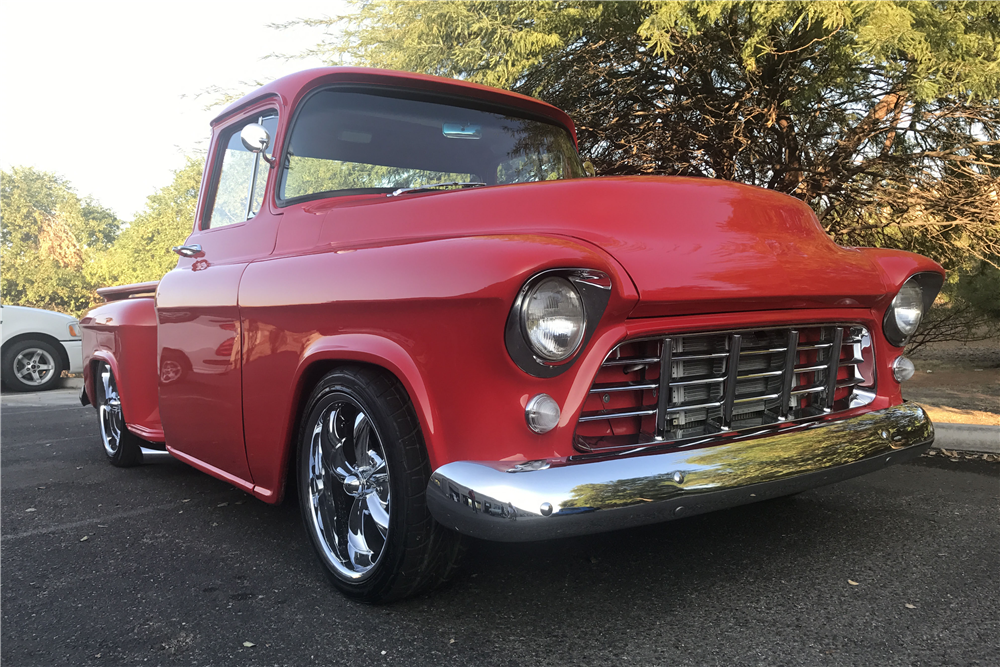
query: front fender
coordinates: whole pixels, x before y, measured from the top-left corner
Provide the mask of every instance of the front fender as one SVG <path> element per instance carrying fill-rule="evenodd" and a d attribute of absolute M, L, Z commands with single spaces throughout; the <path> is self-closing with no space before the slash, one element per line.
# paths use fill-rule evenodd
<path fill-rule="evenodd" d="M 294 449 L 295 432 L 302 406 L 319 377 L 337 362 L 367 363 L 386 369 L 403 383 L 418 416 L 432 467 L 471 457 L 483 444 L 482 433 L 494 433 L 498 458 L 571 451 L 572 424 L 549 437 L 533 434 L 524 423 L 524 406 L 530 396 L 547 391 L 560 400 L 585 392 L 592 377 L 576 378 L 593 365 L 583 352 L 576 365 L 558 378 L 543 379 L 529 376 L 510 359 L 504 340 L 506 320 L 519 289 L 531 275 L 550 268 L 586 268 L 604 271 L 612 278 L 613 296 L 605 312 L 605 320 L 621 323 L 638 298 L 630 278 L 610 256 L 586 242 L 564 237 L 507 235 L 442 239 L 274 258 L 250 264 L 241 281 L 240 298 L 244 345 L 244 413 L 247 454 L 259 497 L 277 502 Z M 605 339 L 602 323 L 586 348 L 588 352 Z"/>

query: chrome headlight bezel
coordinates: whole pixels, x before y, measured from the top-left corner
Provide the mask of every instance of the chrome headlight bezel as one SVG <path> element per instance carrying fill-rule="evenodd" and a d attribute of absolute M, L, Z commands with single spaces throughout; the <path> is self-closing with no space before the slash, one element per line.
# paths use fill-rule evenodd
<path fill-rule="evenodd" d="M 927 272 L 915 274 L 909 277 L 900 287 L 886 311 L 883 320 L 883 332 L 889 343 L 896 347 L 903 348 L 910 340 L 933 303 L 943 283 L 943 278 L 940 274 Z M 915 325 L 907 333 L 906 326 L 901 326 L 905 318 L 901 312 L 904 308 L 912 309 L 912 300 L 917 297 L 920 309 L 920 314 Z"/>
<path fill-rule="evenodd" d="M 527 280 L 519 291 L 509 313 L 505 329 L 505 343 L 510 356 L 517 366 L 530 375 L 545 378 L 558 376 L 572 366 L 591 338 L 610 298 L 611 286 L 610 278 L 603 271 L 576 268 L 542 270 Z M 579 297 L 583 312 L 583 325 L 582 334 L 571 351 L 561 357 L 552 357 L 541 352 L 533 345 L 526 324 L 526 310 L 530 297 L 538 287 L 551 278 L 564 279 Z"/>

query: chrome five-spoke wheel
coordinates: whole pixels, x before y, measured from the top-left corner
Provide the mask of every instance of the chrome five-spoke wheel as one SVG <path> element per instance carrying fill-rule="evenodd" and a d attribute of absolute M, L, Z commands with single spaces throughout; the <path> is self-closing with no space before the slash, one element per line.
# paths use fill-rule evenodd
<path fill-rule="evenodd" d="M 40 348 L 34 347 L 22 350 L 14 359 L 13 370 L 16 378 L 29 387 L 40 387 L 52 379 L 57 367 L 56 361 L 49 352 Z"/>
<path fill-rule="evenodd" d="M 384 449 L 378 432 L 365 410 L 349 396 L 339 394 L 320 414 L 312 429 L 308 458 L 309 491 L 311 506 L 307 517 L 319 539 L 319 545 L 330 566 L 347 579 L 358 580 L 367 577 L 380 560 L 388 537 L 392 507 L 388 468 Z"/>
<path fill-rule="evenodd" d="M 59 343 L 33 338 L 23 338 L 6 343 L 1 359 L 3 383 L 11 390 L 22 392 L 34 392 L 48 390 L 58 386 L 65 364 L 63 357 L 57 349 Z"/>

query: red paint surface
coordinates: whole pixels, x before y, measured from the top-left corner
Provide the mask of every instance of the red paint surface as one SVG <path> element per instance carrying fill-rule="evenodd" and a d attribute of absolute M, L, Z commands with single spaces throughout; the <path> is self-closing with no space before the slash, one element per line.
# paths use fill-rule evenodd
<path fill-rule="evenodd" d="M 917 271 L 942 271 L 934 262 L 910 253 L 843 248 L 831 242 L 808 207 L 791 197 L 736 184 L 705 179 L 618 177 L 499 186 L 389 198 L 382 195 L 340 197 L 277 208 L 271 172 L 262 212 L 249 222 L 213 230 L 195 229 L 187 242 L 201 244 L 205 253 L 196 259 L 184 259 L 159 283 L 156 321 L 148 298 L 102 305 L 83 321 L 85 357 L 118 363 L 121 389 L 129 395 L 126 419 L 153 429 L 157 393 L 169 450 L 183 460 L 273 503 L 280 499 L 302 406 L 315 381 L 336 363 L 363 363 L 379 366 L 399 378 L 415 405 L 432 467 L 461 459 L 516 460 L 571 456 L 576 419 L 604 356 L 625 338 L 668 332 L 689 332 L 796 323 L 858 322 L 873 332 L 879 382 L 876 402 L 850 413 L 881 409 L 902 401 L 890 367 L 900 350 L 886 343 L 880 327 L 885 308 L 904 280 Z M 598 328 L 569 371 L 551 380 L 531 377 L 514 365 L 504 346 L 504 324 L 517 291 L 532 274 L 556 266 L 598 269 L 611 276 L 614 291 Z M 213 156 L 220 132 L 266 108 L 280 112 L 274 152 L 279 154 L 293 106 L 310 90 L 337 82 L 422 89 L 497 102 L 573 126 L 564 113 L 534 100 L 469 84 L 421 76 L 346 68 L 314 70 L 279 79 L 228 108 L 214 123 Z M 525 426 L 524 404 L 540 391 L 552 395 L 563 408 L 559 427 L 539 436 Z M 206 179 L 197 218 L 204 217 Z"/>
<path fill-rule="evenodd" d="M 102 382 L 95 374 L 99 362 L 103 361 L 109 364 L 115 377 L 121 398 L 123 416 L 130 429 L 145 439 L 155 442 L 164 442 L 155 383 L 157 369 L 156 360 L 156 320 L 153 298 L 139 298 L 112 301 L 89 313 L 81 321 L 84 356 L 84 387 L 91 404 L 97 406 L 95 383 Z"/>

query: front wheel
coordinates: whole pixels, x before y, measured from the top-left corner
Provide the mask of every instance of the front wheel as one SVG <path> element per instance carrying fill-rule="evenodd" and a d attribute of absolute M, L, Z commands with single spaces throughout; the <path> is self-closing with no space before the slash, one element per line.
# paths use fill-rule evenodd
<path fill-rule="evenodd" d="M 426 506 L 425 491 L 430 472 L 418 422 L 406 392 L 396 379 L 382 371 L 360 367 L 336 369 L 322 379 L 310 397 L 301 426 L 297 466 L 299 501 L 308 535 L 334 585 L 346 595 L 362 602 L 382 602 L 405 597 L 441 584 L 457 568 L 463 549 L 460 536 L 435 523 Z"/>
<path fill-rule="evenodd" d="M 115 378 L 110 366 L 106 363 L 101 363 L 95 381 L 98 391 L 99 403 L 98 408 L 102 441 L 109 461 L 116 467 L 131 467 L 142 463 L 141 439 L 129 431 L 123 417 L 120 396 Z"/>

